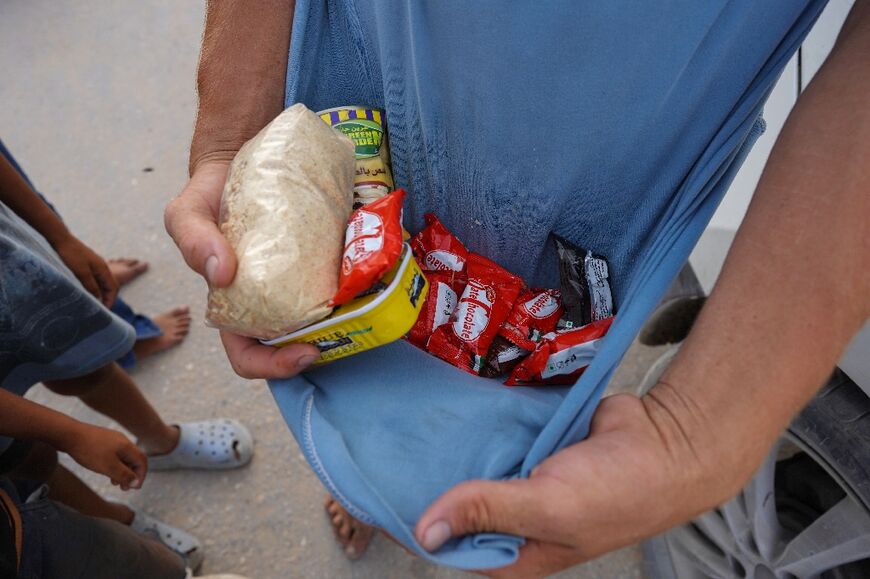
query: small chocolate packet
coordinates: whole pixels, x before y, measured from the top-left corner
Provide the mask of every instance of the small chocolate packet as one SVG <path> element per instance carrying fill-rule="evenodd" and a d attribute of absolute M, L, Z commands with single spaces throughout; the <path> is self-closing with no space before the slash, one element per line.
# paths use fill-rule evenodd
<path fill-rule="evenodd" d="M 609 279 L 609 267 L 606 259 L 574 245 L 561 237 L 553 235 L 559 261 L 560 279 L 563 313 L 557 325 L 557 329 L 562 330 L 579 327 L 613 316 L 614 312 L 613 299 Z"/>
<path fill-rule="evenodd" d="M 497 335 L 494 339 L 487 353 L 486 361 L 481 371 L 480 375 L 484 377 L 491 378 L 502 376 L 507 374 L 529 354 L 529 350 L 524 349 L 516 345 L 501 335 Z"/>

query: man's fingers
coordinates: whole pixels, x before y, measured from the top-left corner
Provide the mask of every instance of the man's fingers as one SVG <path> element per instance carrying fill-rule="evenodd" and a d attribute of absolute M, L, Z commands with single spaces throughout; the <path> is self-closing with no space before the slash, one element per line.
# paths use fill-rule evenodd
<path fill-rule="evenodd" d="M 566 507 L 553 501 L 553 490 L 547 488 L 549 483 L 531 479 L 519 479 L 504 482 L 486 481 L 471 481 L 459 484 L 437 499 L 427 510 L 418 522 L 415 532 L 416 537 L 423 547 L 430 551 L 438 550 L 449 538 L 480 532 L 499 532 L 527 537 L 547 539 L 556 542 L 565 537 L 554 532 L 554 523 L 563 517 L 558 511 Z"/>
<path fill-rule="evenodd" d="M 285 378 L 299 373 L 316 361 L 320 354 L 319 350 L 315 347 L 307 344 L 293 344 L 279 348 L 265 346 L 253 339 L 240 336 L 221 330 L 220 335 L 229 360 L 235 372 L 245 378 Z"/>
<path fill-rule="evenodd" d="M 167 206 L 164 216 L 166 229 L 177 245 L 189 267 L 206 278 L 210 285 L 224 287 L 230 284 L 235 274 L 236 266 L 236 256 L 217 226 L 217 219 L 222 191 L 227 171 L 227 163 L 214 163 L 200 167 L 183 192 Z"/>

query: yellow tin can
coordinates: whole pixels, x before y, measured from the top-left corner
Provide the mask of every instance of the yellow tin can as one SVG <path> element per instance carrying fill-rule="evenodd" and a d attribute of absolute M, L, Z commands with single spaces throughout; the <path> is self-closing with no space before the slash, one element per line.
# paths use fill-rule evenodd
<path fill-rule="evenodd" d="M 315 366 L 362 352 L 395 341 L 407 333 L 415 323 L 425 301 L 429 286 L 426 278 L 414 259 L 409 245 L 405 244 L 402 256 L 381 281 L 387 287 L 378 293 L 357 298 L 338 308 L 329 316 L 321 321 L 281 337 L 262 342 L 267 345 L 280 347 L 293 343 L 308 343 L 317 347 L 322 353 Z"/>

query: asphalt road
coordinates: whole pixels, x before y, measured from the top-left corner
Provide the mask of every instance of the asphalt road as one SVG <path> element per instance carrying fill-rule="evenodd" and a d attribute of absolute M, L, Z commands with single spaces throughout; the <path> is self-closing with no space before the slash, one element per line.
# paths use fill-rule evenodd
<path fill-rule="evenodd" d="M 162 226 L 162 207 L 185 184 L 187 152 L 195 110 L 194 77 L 203 18 L 203 3 L 165 0 L 56 2 L 49 0 L 6 0 L 0 4 L 0 38 L 4 39 L 0 60 L 5 80 L 0 85 L 0 135 L 39 187 L 55 203 L 74 233 L 105 256 L 135 256 L 150 261 L 152 271 L 122 292 L 125 298 L 142 312 L 154 314 L 177 304 L 190 304 L 196 319 L 190 336 L 180 348 L 144 363 L 133 375 L 144 392 L 169 422 L 220 416 L 236 417 L 250 426 L 257 440 L 256 455 L 249 468 L 230 472 L 175 472 L 150 474 L 143 490 L 122 497 L 156 516 L 198 535 L 207 547 L 204 571 L 233 571 L 257 579 L 347 577 L 365 578 L 410 577 L 441 578 L 472 577 L 464 573 L 438 568 L 414 558 L 383 537 L 376 538 L 364 559 L 351 564 L 336 546 L 322 508 L 324 491 L 306 464 L 262 381 L 246 381 L 234 375 L 222 353 L 216 332 L 202 325 L 206 285 L 185 267 Z M 628 548 L 558 575 L 565 578 L 642 578 L 640 549 Z M 655 352 L 641 348 L 630 354 L 614 382 L 618 389 L 631 389 Z M 105 425 L 110 423 L 76 401 L 52 396 L 39 386 L 31 397 L 85 420 Z M 95 475 L 81 474 L 101 492 L 116 498 L 120 493 Z"/>

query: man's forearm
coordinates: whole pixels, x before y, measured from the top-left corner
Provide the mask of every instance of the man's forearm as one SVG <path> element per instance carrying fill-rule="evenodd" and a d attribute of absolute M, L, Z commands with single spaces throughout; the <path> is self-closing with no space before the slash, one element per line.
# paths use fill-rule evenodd
<path fill-rule="evenodd" d="M 251 138 L 283 109 L 286 69 L 295 0 L 211 0 L 208 5 L 197 79 L 199 107 L 190 155 L 190 169 L 191 175 L 198 164 L 210 160 L 230 160 L 244 142 Z"/>
<path fill-rule="evenodd" d="M 751 472 L 779 433 L 820 387 L 852 338 L 870 314 L 870 106 L 870 6 L 858 3 L 828 61 L 796 105 L 777 142 L 718 281 L 692 331 L 669 370 L 644 401 L 650 411 L 675 427 L 672 442 L 699 456 L 699 460 L 743 465 Z M 733 493 L 749 473 L 737 468 L 723 484 Z"/>
<path fill-rule="evenodd" d="M 26 440 L 36 440 L 44 442 L 62 451 L 75 432 L 82 424 L 74 419 L 61 413 L 38 404 L 4 390 L 0 389 L 0 435 Z"/>
<path fill-rule="evenodd" d="M 0 155 L 0 200 L 21 218 L 45 237 L 48 242 L 53 245 L 68 238 L 70 234 L 63 222 L 43 200 L 4 156 Z"/>

